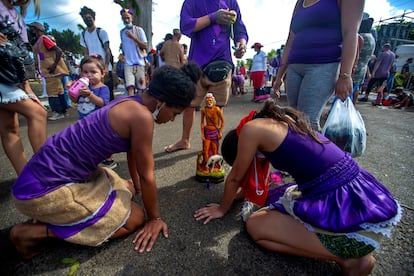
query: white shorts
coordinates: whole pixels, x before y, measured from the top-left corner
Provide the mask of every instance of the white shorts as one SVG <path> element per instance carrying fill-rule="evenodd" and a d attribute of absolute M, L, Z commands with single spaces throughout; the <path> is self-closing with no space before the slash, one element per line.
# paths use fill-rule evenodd
<path fill-rule="evenodd" d="M 139 65 L 133 66 L 129 66 L 125 65 L 124 67 L 125 83 L 125 88 L 127 89 L 130 87 L 136 87 L 137 89 L 142 91 L 146 89 L 145 67 L 146 66 L 137 66 Z"/>
<path fill-rule="evenodd" d="M 0 104 L 16 103 L 16 102 L 30 98 L 32 98 L 26 92 L 17 86 L 17 84 L 9 85 L 1 83 L 0 84 Z"/>

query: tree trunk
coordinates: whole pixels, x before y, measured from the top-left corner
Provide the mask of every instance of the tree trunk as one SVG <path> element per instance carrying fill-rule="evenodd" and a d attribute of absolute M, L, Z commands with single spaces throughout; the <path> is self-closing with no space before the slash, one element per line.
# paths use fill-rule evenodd
<path fill-rule="evenodd" d="M 135 1 L 139 8 L 139 13 L 138 15 L 134 17 L 134 24 L 140 26 L 144 29 L 148 42 L 148 53 L 152 48 L 152 0 L 132 0 Z"/>

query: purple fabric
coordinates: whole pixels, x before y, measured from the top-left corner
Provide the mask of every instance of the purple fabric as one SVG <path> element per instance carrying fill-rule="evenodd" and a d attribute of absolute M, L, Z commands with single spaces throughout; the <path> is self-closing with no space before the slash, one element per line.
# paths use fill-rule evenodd
<path fill-rule="evenodd" d="M 23 171 L 29 170 L 32 175 L 42 181 L 37 185 L 32 185 L 23 172 L 17 179 L 12 188 L 12 192 L 17 199 L 29 199 L 39 197 L 68 183 L 86 182 L 102 160 L 115 153 L 128 151 L 130 147 L 130 140 L 122 138 L 111 128 L 108 117 L 108 113 L 111 108 L 118 103 L 126 99 L 130 99 L 138 102 L 142 104 L 142 99 L 137 95 L 127 97 L 119 97 L 107 105 L 99 109 L 60 132 L 47 139 L 45 144 L 29 161 Z"/>
<path fill-rule="evenodd" d="M 275 169 L 286 171 L 295 178 L 295 181 L 300 184 L 311 180 L 317 177 L 326 171 L 332 165 L 344 157 L 345 153 L 321 134 L 317 133 L 318 136 L 322 141 L 329 142 L 325 144 L 316 143 L 314 140 L 307 136 L 301 135 L 289 129 L 287 136 L 275 152 L 262 152 L 269 159 Z M 297 159 L 299 155 L 301 159 Z"/>
<path fill-rule="evenodd" d="M 295 35 L 288 58 L 288 63 L 291 64 L 297 63 L 302 64 L 312 64 L 331 63 L 340 61 L 341 57 L 342 42 L 341 21 L 341 14 L 336 0 L 320 0 L 318 3 L 304 9 L 301 2 L 297 11 L 292 17 L 291 24 L 291 30 Z"/>
<path fill-rule="evenodd" d="M 368 223 L 382 223 L 387 226 L 386 222 L 396 216 L 398 212 L 398 205 L 388 190 L 366 171 L 359 167 L 348 153 L 344 158 L 331 167 L 328 171 L 317 178 L 307 183 L 297 186 L 303 195 L 296 200 L 293 209 L 296 216 L 309 225 L 333 232 L 338 233 L 346 233 L 359 231 L 364 229 L 361 225 Z M 272 197 L 274 202 L 270 204 L 273 208 L 286 212 L 281 204 L 277 202 L 277 197 Z"/>
<path fill-rule="evenodd" d="M 271 153 L 263 152 L 274 168 L 289 172 L 294 178 L 302 195 L 294 201 L 293 210 L 295 215 L 302 221 L 312 226 L 333 232 L 342 233 L 358 231 L 362 229 L 361 224 L 368 223 L 380 223 L 391 219 L 398 214 L 398 205 L 388 190 L 369 173 L 358 166 L 349 154 L 342 151 L 333 143 L 320 144 L 308 137 L 301 135 L 289 130 L 287 136 L 278 149 Z M 269 192 L 267 203 L 273 208 L 285 213 L 286 211 L 281 203 L 277 202 L 291 184 L 275 188 Z M 323 135 L 317 134 L 321 140 L 328 141 Z"/>
<path fill-rule="evenodd" d="M 236 0 L 185 0 L 182 6 L 180 17 L 180 28 L 183 33 L 191 39 L 191 43 L 189 51 L 188 60 L 196 62 L 201 67 L 202 67 L 214 60 L 225 60 L 233 64 L 230 47 L 230 42 L 229 38 L 230 34 L 230 30 L 228 26 L 213 24 L 197 32 L 192 32 L 195 26 L 198 18 L 202 17 L 218 10 L 219 9 L 226 9 L 235 10 L 237 14 L 236 22 L 233 24 L 234 32 L 234 41 L 236 42 L 243 38 L 248 42 L 248 37 L 246 28 L 242 20 L 239 7 Z"/>
<path fill-rule="evenodd" d="M 64 239 L 68 238 L 78 233 L 84 229 L 94 224 L 100 220 L 109 211 L 113 204 L 115 200 L 116 196 L 116 191 L 112 191 L 102 206 L 96 214 L 88 220 L 78 224 L 72 225 L 67 225 L 63 226 L 59 225 L 48 224 L 48 228 L 59 238 Z"/>
<path fill-rule="evenodd" d="M 389 77 L 389 73 L 395 59 L 395 55 L 392 51 L 388 50 L 389 51 L 385 51 L 381 52 L 377 59 L 376 63 L 379 63 L 379 65 L 376 71 L 375 70 L 374 78 L 387 78 Z"/>

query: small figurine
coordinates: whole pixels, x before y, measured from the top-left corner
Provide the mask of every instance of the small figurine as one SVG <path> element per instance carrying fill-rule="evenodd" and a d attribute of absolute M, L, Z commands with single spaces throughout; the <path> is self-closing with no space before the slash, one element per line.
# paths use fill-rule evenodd
<path fill-rule="evenodd" d="M 218 183 L 223 181 L 225 173 L 223 157 L 218 154 L 219 148 L 219 141 L 222 137 L 222 131 L 224 127 L 224 119 L 222 111 L 219 107 L 215 105 L 215 99 L 212 93 L 207 93 L 205 101 L 206 105 L 201 110 L 201 120 L 200 124 L 201 128 L 201 135 L 203 143 L 203 150 L 198 153 L 196 175 L 196 179 L 201 182 L 209 182 Z"/>

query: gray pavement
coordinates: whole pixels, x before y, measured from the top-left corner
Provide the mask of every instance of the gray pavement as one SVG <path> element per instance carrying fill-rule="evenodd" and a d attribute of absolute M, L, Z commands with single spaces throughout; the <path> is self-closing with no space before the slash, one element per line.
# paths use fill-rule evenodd
<path fill-rule="evenodd" d="M 223 189 L 223 183 L 213 184 L 211 189 L 207 189 L 205 185 L 194 180 L 197 151 L 201 149 L 201 143 L 199 127 L 200 113 L 197 113 L 191 139 L 192 146 L 190 150 L 166 154 L 163 149 L 167 145 L 176 141 L 181 135 L 182 119 L 179 115 L 173 123 L 156 126 L 154 137 L 155 174 L 158 186 L 159 206 L 162 216 L 169 226 L 169 239 L 160 237 L 150 253 L 139 254 L 133 251 L 132 241 L 133 235 L 109 242 L 98 248 L 83 247 L 60 242 L 47 252 L 28 261 L 24 261 L 16 257 L 15 252 L 8 246 L 7 237 L 8 229 L 14 224 L 27 219 L 16 210 L 11 201 L 10 188 L 16 176 L 5 154 L 0 150 L 0 275 L 70 275 L 71 268 L 77 266 L 77 275 L 340 275 L 340 269 L 335 263 L 290 256 L 267 251 L 257 247 L 249 238 L 238 216 L 242 203 L 236 203 L 226 217 L 204 225 L 193 219 L 193 211 L 209 202 L 219 202 Z M 392 238 L 383 242 L 381 249 L 374 254 L 377 262 L 372 275 L 414 275 L 414 201 L 413 197 L 414 177 L 414 134 L 413 127 L 414 113 L 410 110 L 381 109 L 368 103 L 362 103 L 357 105 L 365 121 L 368 135 L 366 153 L 357 159 L 358 163 L 378 178 L 395 196 L 403 206 L 403 219 L 394 230 Z M 259 109 L 261 105 L 250 101 L 252 96 L 250 93 L 241 97 L 231 97 L 229 105 L 225 110 L 226 132 L 237 125 L 241 117 L 252 109 Z M 72 109 L 69 117 L 55 122 L 48 122 L 48 133 L 51 135 L 69 125 L 77 119 L 76 111 Z M 116 154 L 115 159 L 119 164 L 116 170 L 121 176 L 128 177 L 125 154 Z M 26 151 L 30 152 L 25 121 L 21 120 L 21 133 Z M 142 203 L 140 197 L 136 196 L 136 202 Z M 285 105 L 287 100 L 282 99 L 280 104 Z M 67 257 L 72 264 L 65 263 Z"/>

